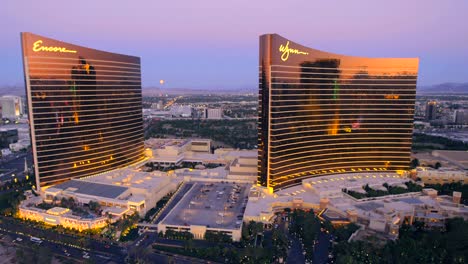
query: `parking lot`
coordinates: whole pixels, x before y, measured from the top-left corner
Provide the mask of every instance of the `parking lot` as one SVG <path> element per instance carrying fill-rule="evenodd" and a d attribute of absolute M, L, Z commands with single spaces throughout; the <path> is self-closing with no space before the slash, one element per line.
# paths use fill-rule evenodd
<path fill-rule="evenodd" d="M 189 226 L 190 225 L 200 225 L 213 228 L 236 229 L 240 227 L 247 202 L 248 192 L 247 184 L 223 183 L 211 183 L 197 182 L 194 186 L 174 208 L 170 211 L 168 215 L 163 221 L 164 224 L 169 225 Z"/>

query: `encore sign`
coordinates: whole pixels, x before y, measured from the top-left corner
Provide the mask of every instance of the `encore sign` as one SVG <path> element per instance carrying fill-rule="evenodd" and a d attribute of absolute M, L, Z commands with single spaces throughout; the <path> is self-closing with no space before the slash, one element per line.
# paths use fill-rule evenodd
<path fill-rule="evenodd" d="M 38 40 L 33 44 L 33 48 L 32 48 L 34 52 L 38 52 L 42 51 L 51 52 L 70 53 L 75 53 L 78 51 L 74 50 L 69 50 L 64 47 L 48 46 L 42 46 L 43 41 L 42 40 Z"/>
<path fill-rule="evenodd" d="M 297 49 L 293 49 L 289 48 L 289 41 L 287 41 L 286 45 L 283 46 L 282 44 L 280 45 L 279 50 L 282 53 L 281 58 L 282 61 L 287 61 L 289 57 L 290 54 L 296 54 L 307 55 L 310 53 L 303 51 L 301 51 Z"/>

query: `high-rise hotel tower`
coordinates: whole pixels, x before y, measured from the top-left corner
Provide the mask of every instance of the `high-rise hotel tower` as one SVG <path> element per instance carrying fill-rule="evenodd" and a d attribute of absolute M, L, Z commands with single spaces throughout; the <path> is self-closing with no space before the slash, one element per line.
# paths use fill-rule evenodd
<path fill-rule="evenodd" d="M 27 100 L 37 187 L 51 185 L 74 178 L 89 176 L 129 165 L 144 159 L 140 58 L 91 49 L 28 33 L 21 34 Z"/>
<path fill-rule="evenodd" d="M 267 187 L 273 191 L 298 184 L 305 178 L 332 174 L 368 172 L 396 171 L 409 168 L 418 63 L 418 58 L 367 58 L 339 55 L 308 48 L 288 40 L 276 34 L 268 34 L 260 36 L 259 85 L 259 132 L 258 184 Z"/>

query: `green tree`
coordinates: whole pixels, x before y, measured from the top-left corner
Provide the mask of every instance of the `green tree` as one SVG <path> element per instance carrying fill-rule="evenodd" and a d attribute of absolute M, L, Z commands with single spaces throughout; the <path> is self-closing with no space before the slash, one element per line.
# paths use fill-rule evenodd
<path fill-rule="evenodd" d="M 410 168 L 412 169 L 417 167 L 420 166 L 420 163 L 418 159 L 416 158 L 412 160 L 410 164 Z"/>
<path fill-rule="evenodd" d="M 94 213 L 99 213 L 101 209 L 101 205 L 98 202 L 94 201 L 90 201 L 88 204 L 89 207 L 91 211 L 96 212 Z"/>

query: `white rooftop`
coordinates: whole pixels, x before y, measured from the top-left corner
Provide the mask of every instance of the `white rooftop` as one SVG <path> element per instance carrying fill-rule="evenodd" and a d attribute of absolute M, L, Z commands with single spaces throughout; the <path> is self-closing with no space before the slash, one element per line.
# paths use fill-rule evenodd
<path fill-rule="evenodd" d="M 130 188 L 136 188 L 150 190 L 156 189 L 163 185 L 167 184 L 175 178 L 166 173 L 160 171 L 148 172 L 140 171 L 139 169 L 131 168 L 126 168 L 122 169 L 83 179 L 84 181 L 89 182 L 99 183 Z"/>

